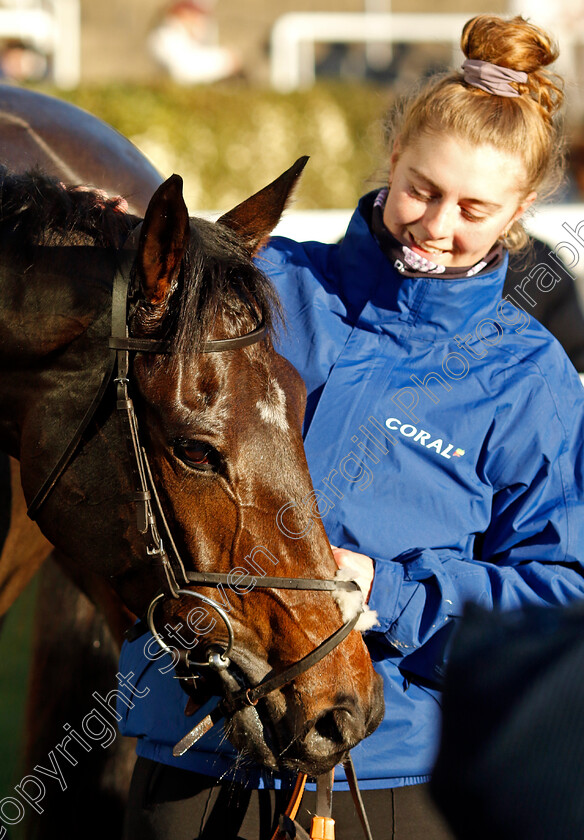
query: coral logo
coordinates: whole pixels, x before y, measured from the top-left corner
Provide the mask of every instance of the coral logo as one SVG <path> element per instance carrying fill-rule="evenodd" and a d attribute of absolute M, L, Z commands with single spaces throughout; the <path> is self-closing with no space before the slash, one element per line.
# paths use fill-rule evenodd
<path fill-rule="evenodd" d="M 446 442 L 441 438 L 436 438 L 429 432 L 423 429 L 419 429 L 411 424 L 403 423 L 397 418 L 391 417 L 386 419 L 385 424 L 387 428 L 393 431 L 398 431 L 405 437 L 410 438 L 416 443 L 425 448 L 433 451 L 437 454 L 447 459 L 454 457 L 460 458 L 465 455 L 465 450 L 461 448 L 454 448 L 454 444 Z"/>

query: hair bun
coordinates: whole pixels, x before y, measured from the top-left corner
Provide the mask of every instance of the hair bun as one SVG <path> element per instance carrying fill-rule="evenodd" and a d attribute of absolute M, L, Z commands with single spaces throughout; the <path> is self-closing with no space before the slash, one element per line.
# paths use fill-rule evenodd
<path fill-rule="evenodd" d="M 466 22 L 461 39 L 461 47 L 466 57 L 470 59 L 481 60 L 529 73 L 542 69 L 557 59 L 559 50 L 549 35 L 538 27 L 528 22 L 519 16 L 507 20 L 497 16 L 479 15 Z"/>
<path fill-rule="evenodd" d="M 467 22 L 462 32 L 461 47 L 464 54 L 468 59 L 480 60 L 528 74 L 527 84 L 518 86 L 519 92 L 527 94 L 538 102 L 551 118 L 559 108 L 563 100 L 562 81 L 543 70 L 558 58 L 559 50 L 553 38 L 543 30 L 519 16 L 509 19 L 484 14 L 476 16 Z"/>

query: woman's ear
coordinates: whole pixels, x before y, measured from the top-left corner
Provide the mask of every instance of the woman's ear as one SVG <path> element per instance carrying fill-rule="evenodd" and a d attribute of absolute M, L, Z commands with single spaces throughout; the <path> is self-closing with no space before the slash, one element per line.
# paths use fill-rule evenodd
<path fill-rule="evenodd" d="M 517 209 L 510 223 L 511 224 L 520 218 L 529 208 L 533 204 L 537 198 L 537 192 L 532 191 L 522 200 Z"/>
<path fill-rule="evenodd" d="M 396 167 L 397 163 L 402 151 L 401 146 L 401 139 L 399 135 L 394 141 L 390 158 L 390 181 L 391 179 L 391 171 Z"/>

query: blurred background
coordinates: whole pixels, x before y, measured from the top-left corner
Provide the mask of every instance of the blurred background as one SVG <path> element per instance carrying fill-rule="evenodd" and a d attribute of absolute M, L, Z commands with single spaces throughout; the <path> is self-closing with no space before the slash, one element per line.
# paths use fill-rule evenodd
<path fill-rule="evenodd" d="M 98 0 L 0 0 L 0 73 L 6 81 L 53 92 L 105 119 L 134 141 L 166 176 L 176 171 L 184 177 L 190 211 L 227 208 L 275 177 L 302 153 L 312 158 L 297 197 L 297 208 L 352 208 L 361 193 L 383 180 L 386 164 L 382 121 L 392 102 L 427 74 L 461 64 L 459 38 L 463 22 L 476 13 L 522 14 L 550 28 L 563 47 L 559 69 L 566 75 L 568 100 L 567 116 L 574 170 L 563 196 L 579 200 L 584 158 L 584 97 L 579 83 L 584 61 L 584 0 L 550 3 L 537 0 L 247 0 Z"/>
<path fill-rule="evenodd" d="M 383 127 L 387 112 L 396 99 L 430 73 L 460 65 L 459 37 L 464 21 L 478 13 L 521 14 L 552 30 L 563 49 L 559 69 L 566 77 L 569 177 L 553 205 L 533 215 L 529 225 L 553 246 L 565 237 L 561 223 L 584 221 L 584 13 L 584 0 L 565 2 L 505 0 L 202 0 L 168 3 L 157 0 L 0 0 L 0 82 L 25 86 L 64 98 L 100 117 L 131 139 L 165 176 L 175 171 L 183 176 L 190 213 L 227 210 L 277 176 L 302 154 L 311 157 L 284 230 L 302 238 L 332 239 L 341 235 L 351 210 L 361 194 L 385 181 L 388 157 Z M 19 777 L 18 759 L 30 636 L 29 630 L 34 591 L 29 589 L 11 612 L 0 636 L 0 800 Z"/>

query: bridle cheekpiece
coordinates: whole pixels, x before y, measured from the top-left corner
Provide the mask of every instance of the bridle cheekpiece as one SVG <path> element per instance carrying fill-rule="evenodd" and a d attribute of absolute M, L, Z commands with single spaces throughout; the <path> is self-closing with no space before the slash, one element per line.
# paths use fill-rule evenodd
<path fill-rule="evenodd" d="M 168 646 L 157 631 L 154 620 L 156 608 L 167 598 L 194 597 L 216 611 L 226 626 L 228 639 L 224 649 L 211 649 L 205 662 L 190 661 L 187 651 L 178 651 L 182 663 L 189 669 L 211 668 L 219 672 L 229 667 L 234 634 L 230 619 L 226 612 L 210 598 L 184 586 L 218 587 L 231 581 L 227 573 L 187 571 L 178 551 L 160 501 L 145 448 L 141 445 L 137 418 L 129 390 L 131 375 L 131 352 L 162 354 L 171 353 L 169 341 L 131 337 L 128 333 L 128 292 L 141 226 L 141 222 L 132 232 L 118 254 L 119 260 L 113 283 L 110 348 L 111 359 L 100 386 L 76 431 L 30 504 L 27 514 L 34 518 L 61 476 L 74 458 L 84 433 L 104 398 L 112 378 L 116 388 L 116 407 L 128 448 L 133 487 L 130 501 L 136 505 L 136 527 L 146 540 L 146 554 L 154 563 L 162 566 L 166 587 L 150 601 L 145 619 L 129 631 L 128 638 L 135 638 L 148 628 L 162 649 L 172 654 L 174 649 Z M 311 652 L 279 673 L 266 677 L 257 685 L 243 689 L 221 700 L 217 708 L 184 737 L 174 749 L 175 755 L 181 755 L 223 716 L 232 714 L 245 706 L 255 706 L 259 700 L 290 682 L 322 659 L 346 638 L 358 621 L 358 612 Z M 254 588 L 284 589 L 329 592 L 342 591 L 360 591 L 356 581 L 252 576 Z M 203 344 L 202 353 L 237 350 L 261 341 L 267 336 L 267 325 L 262 321 L 257 327 L 241 337 L 210 340 Z"/>

